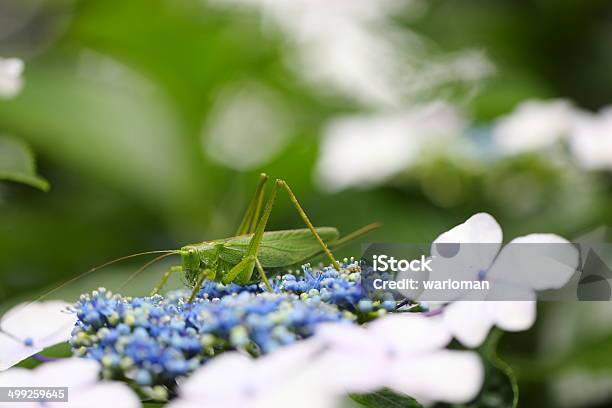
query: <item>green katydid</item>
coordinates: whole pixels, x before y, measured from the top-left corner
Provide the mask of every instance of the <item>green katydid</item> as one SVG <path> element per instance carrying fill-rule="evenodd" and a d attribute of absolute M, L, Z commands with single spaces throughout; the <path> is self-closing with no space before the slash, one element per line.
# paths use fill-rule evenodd
<path fill-rule="evenodd" d="M 378 227 L 377 223 L 370 224 L 340 239 L 338 229 L 331 227 L 314 227 L 287 183 L 283 180 L 277 179 L 263 208 L 265 188 L 269 176 L 261 174 L 254 196 L 249 205 L 235 236 L 227 238 L 187 245 L 163 255 L 180 254 L 183 265 L 171 267 L 164 275 L 161 281 L 154 290 L 154 294 L 160 291 L 172 273 L 184 272 L 185 281 L 193 288 L 189 302 L 193 301 L 204 279 L 215 280 L 225 283 L 235 282 L 242 284 L 250 282 L 253 273 L 256 268 L 261 279 L 271 289 L 263 268 L 286 267 L 300 263 L 322 254 L 326 255 L 337 270 L 340 266 L 329 248 L 334 249 Z M 307 228 L 277 231 L 265 231 L 279 187 L 285 190 Z"/>
<path fill-rule="evenodd" d="M 42 296 L 38 300 L 76 280 L 110 264 L 141 255 L 160 253 L 164 254 L 147 263 L 130 276 L 126 283 L 155 262 L 172 255 L 181 255 L 182 264 L 169 268 L 151 294 L 158 294 L 173 273 L 183 273 L 185 282 L 193 289 L 189 301 L 193 301 L 205 279 L 220 281 L 224 283 L 234 282 L 244 284 L 250 282 L 253 273 L 256 268 L 261 279 L 271 291 L 271 287 L 263 268 L 275 268 L 292 266 L 324 254 L 338 271 L 340 266 L 331 251 L 379 227 L 378 223 L 369 224 L 340 239 L 338 229 L 331 227 L 314 227 L 287 183 L 277 178 L 264 207 L 265 186 L 268 180 L 267 174 L 261 174 L 256 190 L 239 227 L 233 237 L 186 245 L 176 250 L 150 251 L 126 256 L 105 263 L 63 284 Z M 274 205 L 278 188 L 285 190 L 307 228 L 266 232 L 265 229 Z"/>

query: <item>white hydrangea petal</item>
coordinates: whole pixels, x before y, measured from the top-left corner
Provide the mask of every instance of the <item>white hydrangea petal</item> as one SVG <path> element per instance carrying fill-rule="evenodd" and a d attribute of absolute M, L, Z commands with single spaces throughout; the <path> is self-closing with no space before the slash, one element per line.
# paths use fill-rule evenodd
<path fill-rule="evenodd" d="M 321 382 L 321 377 L 312 375 L 313 373 L 306 370 L 300 371 L 296 371 L 285 377 L 283 381 L 277 381 L 269 386 L 267 391 L 256 397 L 248 406 L 254 408 L 286 407 L 299 408 L 328 408 L 341 407 L 342 397 L 326 388 Z M 245 406 L 243 406 L 235 408 L 241 408 Z"/>
<path fill-rule="evenodd" d="M 568 136 L 572 128 L 575 118 L 579 113 L 568 100 L 561 99 L 556 99 L 548 101 L 529 100 L 522 103 L 510 114 L 499 119 L 493 129 L 493 140 L 503 154 L 516 154 L 540 150 L 550 146 L 562 138 Z"/>
<path fill-rule="evenodd" d="M 489 301 L 488 304 L 488 309 L 496 325 L 500 328 L 507 331 L 521 331 L 529 329 L 535 323 L 537 306 L 535 301 Z"/>
<path fill-rule="evenodd" d="M 316 339 L 311 338 L 306 340 L 299 341 L 293 344 L 285 346 L 255 360 L 254 363 L 255 376 L 257 381 L 264 385 L 274 382 L 300 370 L 321 352 L 322 344 Z"/>
<path fill-rule="evenodd" d="M 431 245 L 431 253 L 434 258 L 429 279 L 442 280 L 452 277 L 456 279 L 476 279 L 481 271 L 486 271 L 492 264 L 499 251 L 503 237 L 501 228 L 497 222 L 489 213 L 477 213 L 461 224 L 438 236 Z"/>
<path fill-rule="evenodd" d="M 68 358 L 46 363 L 39 366 L 33 371 L 38 385 L 76 388 L 86 386 L 96 383 L 99 377 L 100 368 L 100 364 L 94 360 L 81 358 Z"/>
<path fill-rule="evenodd" d="M 17 58 L 9 58 L 5 59 L 0 59 L 0 64 L 2 64 L 2 70 L 5 75 L 12 77 L 17 77 L 22 74 L 24 67 L 23 61 Z"/>
<path fill-rule="evenodd" d="M 380 116 L 360 116 L 337 119 L 325 129 L 317 165 L 317 172 L 319 183 L 327 189 L 333 191 L 337 191 L 353 186 L 365 187 L 379 184 L 400 171 L 408 167 L 417 157 L 419 146 L 411 140 L 410 132 L 405 132 L 410 124 L 400 115 L 395 114 Z"/>
<path fill-rule="evenodd" d="M 444 310 L 441 318 L 448 329 L 457 340 L 465 346 L 472 348 L 480 346 L 484 341 L 488 333 L 494 324 L 491 314 L 487 312 L 488 301 L 459 301 L 448 305 Z"/>
<path fill-rule="evenodd" d="M 127 385 L 120 383 L 98 383 L 100 364 L 92 360 L 76 358 L 69 358 L 43 364 L 33 370 L 28 370 L 20 368 L 14 368 L 0 373 L 0 386 L 12 386 L 23 387 L 27 386 L 38 387 L 69 387 L 69 403 L 47 403 L 48 407 L 105 407 L 114 405 L 128 408 L 135 407 L 140 407 L 140 401 Z"/>
<path fill-rule="evenodd" d="M 281 407 L 302 408 L 310 408 L 314 407 L 321 408 L 339 408 L 343 407 L 342 398 L 336 395 L 317 392 L 310 392 L 304 393 L 302 387 L 284 387 L 278 388 L 276 392 L 270 393 L 248 405 L 248 407 L 259 408 Z M 243 405 L 234 407 L 237 408 L 247 408 Z M 231 408 L 226 405 L 218 408 Z M 301 393 L 296 398 L 297 393 Z"/>
<path fill-rule="evenodd" d="M 379 344 L 384 344 L 386 350 L 393 349 L 396 353 L 409 354 L 417 354 L 427 351 L 444 347 L 451 341 L 452 337 L 449 331 L 441 320 L 428 317 L 418 314 L 413 314 L 406 313 L 402 314 L 388 315 L 375 320 L 369 324 L 367 330 L 375 336 Z"/>
<path fill-rule="evenodd" d="M 237 393 L 237 389 L 253 380 L 255 372 L 254 369 L 254 364 L 252 359 L 237 352 L 227 352 L 213 359 L 195 372 L 182 386 L 180 390 L 181 396 L 185 396 L 190 399 L 212 400 Z"/>
<path fill-rule="evenodd" d="M 430 353 L 412 357 L 404 361 L 398 360 L 391 368 L 392 373 L 390 387 L 411 396 L 419 401 L 455 403 L 464 403 L 473 399 L 481 389 L 484 377 L 484 371 L 482 363 L 476 353 L 466 351 L 440 350 Z"/>
<path fill-rule="evenodd" d="M 23 340 L 30 338 L 33 342 L 34 346 L 45 348 L 69 340 L 73 328 L 76 322 L 77 318 L 76 314 L 67 312 L 66 309 L 69 305 L 65 302 L 61 301 L 47 301 L 45 302 L 23 303 L 16 306 L 11 309 L 3 315 L 0 321 L 0 327 L 4 331 Z"/>
<path fill-rule="evenodd" d="M 250 374 L 244 378 L 237 384 L 236 388 L 246 390 L 245 395 L 252 394 L 258 396 L 269 391 L 271 384 L 276 384 L 296 375 L 299 372 L 318 354 L 321 348 L 320 343 L 311 339 L 298 342 L 294 344 L 282 347 L 262 357 L 253 360 Z M 237 381 L 235 380 L 232 375 L 232 381 Z"/>
<path fill-rule="evenodd" d="M 403 170 L 414 165 L 423 150 L 446 145 L 461 132 L 466 122 L 454 107 L 442 101 L 437 101 L 426 105 L 416 105 L 409 109 L 379 114 L 360 114 L 337 119 L 325 128 L 316 169 L 319 183 L 328 190 L 335 191 L 356 186 L 362 188 L 380 184 Z"/>
<path fill-rule="evenodd" d="M 69 403 L 62 403 L 50 404 L 50 406 L 78 408 L 86 407 L 89 408 L 105 408 L 110 407 L 133 408 L 138 408 L 142 406 L 140 400 L 137 396 L 126 384 L 119 382 L 101 382 L 91 386 L 69 390 Z"/>
<path fill-rule="evenodd" d="M 21 77 L 24 65 L 20 59 L 14 58 L 7 58 L 9 59 L 0 58 L 0 98 L 13 98 L 20 92 L 23 86 L 23 81 Z"/>
<path fill-rule="evenodd" d="M 441 234 L 434 240 L 434 243 L 496 243 L 501 244 L 503 238 L 503 234 L 501 228 L 493 216 L 487 213 L 482 212 L 473 215 L 464 222 Z M 436 253 L 435 246 L 432 249 L 432 253 Z"/>
<path fill-rule="evenodd" d="M 33 376 L 31 371 L 20 367 L 5 371 L 0 372 L 0 387 L 18 387 L 31 386 L 35 385 L 32 380 Z"/>
<path fill-rule="evenodd" d="M 480 273 L 486 273 L 487 266 L 483 264 L 494 257 L 492 253 L 497 250 L 497 244 L 462 244 L 460 254 L 451 258 L 446 258 L 439 256 L 434 256 L 430 264 L 432 270 L 426 280 L 432 282 L 445 282 L 449 280 L 457 282 L 473 282 L 480 279 Z M 486 290 L 473 290 L 448 287 L 446 288 L 433 287 L 422 289 L 418 296 L 408 298 L 414 298 L 420 302 L 426 302 L 435 306 L 436 303 L 445 303 L 469 298 L 476 301 L 478 297 L 483 298 L 486 294 Z M 414 272 L 408 272 L 400 278 L 406 279 L 414 276 Z M 478 257 L 483 255 L 488 259 L 484 262 Z"/>
<path fill-rule="evenodd" d="M 608 169 L 612 168 L 612 106 L 608 106 L 596 114 L 583 114 L 578 117 L 573 126 L 570 142 L 571 151 L 578 163 L 584 168 L 588 170 L 595 170 Z"/>
<path fill-rule="evenodd" d="M 176 398 L 166 405 L 166 408 L 202 408 L 202 402 L 197 400 L 192 400 L 186 399 L 183 397 L 179 397 L 181 398 Z M 207 407 L 205 408 L 214 408 L 213 406 L 207 405 Z"/>
<path fill-rule="evenodd" d="M 444 347 L 451 341 L 451 335 L 440 320 L 413 314 L 383 316 L 365 327 L 336 324 L 322 325 L 316 336 L 323 343 L 331 347 L 306 369 L 316 373 L 313 377 L 320 379 L 322 387 L 337 393 L 367 393 L 383 388 L 388 382 L 388 367 L 393 361 L 401 356 L 418 355 L 424 352 Z"/>
<path fill-rule="evenodd" d="M 317 326 L 315 334 L 316 338 L 326 347 L 337 350 L 355 354 L 374 354 L 380 349 L 380 345 L 373 336 L 362 327 L 350 324 L 334 323 L 326 323 Z"/>
<path fill-rule="evenodd" d="M 321 385 L 326 389 L 339 393 L 355 392 L 360 393 L 367 393 L 378 389 L 384 386 L 386 377 L 386 367 L 388 360 L 386 343 L 374 329 L 354 325 L 334 323 L 321 324 L 317 329 L 315 336 L 323 345 L 327 346 L 327 350 L 308 367 L 309 372 L 314 372 L 313 376 L 321 379 Z"/>
<path fill-rule="evenodd" d="M 325 392 L 330 392 L 339 395 L 343 395 L 347 393 L 366 393 L 375 391 L 384 387 L 387 381 L 389 360 L 386 355 L 379 353 L 374 354 L 368 353 L 353 353 L 342 350 L 331 349 L 325 352 L 305 368 L 311 378 L 319 379 L 318 388 Z"/>
<path fill-rule="evenodd" d="M 565 239 L 555 234 L 531 234 L 516 238 L 503 248 L 488 274 L 488 279 L 499 280 L 520 286 L 537 290 L 557 289 L 565 285 L 578 268 L 579 260 L 579 251 L 574 245 Z"/>
<path fill-rule="evenodd" d="M 285 406 L 292 401 L 297 404 L 295 391 L 290 393 L 285 391 L 292 387 L 298 387 L 294 382 L 299 377 L 299 388 L 303 389 L 305 381 L 309 381 L 317 390 L 322 376 L 305 376 L 306 368 L 310 367 L 309 361 L 313 360 L 320 349 L 319 342 L 307 340 L 280 349 L 259 359 L 252 359 L 236 352 L 226 353 L 214 359 L 199 370 L 181 386 L 180 398 L 169 406 L 175 408 L 196 406 L 217 407 L 236 407 Z M 332 403 L 331 391 L 323 395 L 325 388 L 321 388 L 317 393 L 300 398 L 299 404 L 294 406 L 331 406 L 326 402 Z M 268 405 L 273 403 L 285 405 Z M 315 400 L 317 405 L 312 405 Z"/>
<path fill-rule="evenodd" d="M 40 347 L 29 347 L 2 333 L 0 333 L 0 371 L 6 370 L 11 367 L 35 354 L 40 352 L 44 349 Z"/>
<path fill-rule="evenodd" d="M 311 393 L 302 393 L 299 398 L 296 398 L 296 392 L 302 391 L 302 388 L 287 388 L 283 387 L 272 393 L 268 394 L 264 397 L 255 401 L 251 406 L 254 408 L 285 407 L 300 408 L 310 408 L 314 407 L 321 408 L 328 408 L 343 407 L 342 398 L 335 395 L 315 392 Z M 234 408 L 243 408 L 243 406 L 237 406 Z M 219 408 L 228 408 L 226 405 Z"/>

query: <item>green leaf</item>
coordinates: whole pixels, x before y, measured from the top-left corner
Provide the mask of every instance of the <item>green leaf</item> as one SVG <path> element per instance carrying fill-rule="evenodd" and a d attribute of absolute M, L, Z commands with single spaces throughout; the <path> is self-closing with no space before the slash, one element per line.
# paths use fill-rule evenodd
<path fill-rule="evenodd" d="M 414 399 L 405 395 L 398 394 L 389 390 L 383 390 L 378 392 L 367 394 L 357 394 L 351 395 L 352 399 L 361 405 L 371 408 L 422 408 L 422 406 Z"/>
<path fill-rule="evenodd" d="M 36 168 L 33 154 L 29 147 L 24 143 L 16 138 L 5 136 L 0 136 L 0 180 L 8 180 L 29 185 L 44 191 L 48 191 L 50 186 L 46 180 L 36 174 Z"/>

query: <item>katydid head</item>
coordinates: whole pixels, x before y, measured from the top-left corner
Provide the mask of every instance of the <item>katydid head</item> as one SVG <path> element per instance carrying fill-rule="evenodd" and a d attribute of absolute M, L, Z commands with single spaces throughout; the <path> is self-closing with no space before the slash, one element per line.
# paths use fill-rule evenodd
<path fill-rule="evenodd" d="M 186 246 L 181 248 L 180 252 L 182 260 L 182 266 L 185 271 L 197 271 L 200 267 L 201 257 L 200 257 L 197 249 L 192 246 Z"/>
<path fill-rule="evenodd" d="M 184 276 L 187 282 L 191 284 L 195 284 L 202 271 L 208 269 L 215 269 L 217 254 L 215 243 L 211 242 L 202 242 L 204 243 L 193 244 L 182 247 L 178 252 L 180 253 L 182 260 L 182 271 L 185 273 Z"/>
<path fill-rule="evenodd" d="M 178 252 L 181 256 L 182 260 L 182 265 L 185 270 L 197 270 L 210 267 L 214 264 L 217 257 L 218 248 L 216 242 L 202 242 L 202 243 L 187 245 L 182 247 Z"/>

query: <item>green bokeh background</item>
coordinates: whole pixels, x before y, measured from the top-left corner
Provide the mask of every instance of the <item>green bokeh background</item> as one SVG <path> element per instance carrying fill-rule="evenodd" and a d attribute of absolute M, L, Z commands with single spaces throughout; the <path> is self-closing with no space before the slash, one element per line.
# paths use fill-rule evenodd
<path fill-rule="evenodd" d="M 27 142 L 37 154 L 38 172 L 51 182 L 49 193 L 11 183 L 0 183 L 0 308 L 31 298 L 104 261 L 134 252 L 175 247 L 190 242 L 227 236 L 234 231 L 260 171 L 286 179 L 317 225 L 334 225 L 345 233 L 376 219 L 386 226 L 371 236 L 371 241 L 426 242 L 478 211 L 489 211 L 501 222 L 506 238 L 532 232 L 555 232 L 571 238 L 612 221 L 608 175 L 583 175 L 574 168 L 560 169 L 532 156 L 494 165 L 489 171 L 470 170 L 469 164 L 433 160 L 385 187 L 328 194 L 316 189 L 312 180 L 321 131 L 332 116 L 361 110 L 358 104 L 340 97 L 323 97 L 288 68 L 283 59 L 283 36 L 263 29 L 259 15 L 209 7 L 204 0 L 69 1 L 0 0 L 0 56 L 17 56 L 26 60 L 25 87 L 19 98 L 0 102 L 0 133 L 10 134 Z M 524 99 L 566 97 L 593 111 L 612 101 L 612 3 L 604 0 L 513 1 L 491 0 L 433 0 L 418 19 L 399 16 L 396 22 L 430 39 L 436 52 L 453 52 L 467 47 L 485 50 L 497 72 L 483 82 L 479 93 L 462 106 L 479 126 L 486 126 Z M 501 351 L 517 369 L 523 396 L 520 406 L 558 406 L 551 385 L 562 374 L 578 366 L 590 375 L 612 375 L 612 320 L 583 319 L 595 313 L 611 314 L 612 306 L 590 305 L 543 305 L 537 325 L 529 332 L 505 335 Z M 245 81 L 256 81 L 279 94 L 290 116 L 292 137 L 282 153 L 260 167 L 241 173 L 216 163 L 203 153 L 201 138 L 202 126 L 224 87 Z M 139 262 L 133 262 L 92 275 L 55 293 L 68 298 L 98 286 L 117 287 Z M 302 227 L 288 200 L 281 198 L 270 221 L 271 229 Z M 145 294 L 162 272 L 162 265 L 134 281 L 126 291 Z M 546 341 L 569 328 L 582 334 L 570 337 L 570 345 L 553 354 Z M 612 405 L 612 391 L 598 401 L 578 406 L 607 407 Z M 504 180 L 518 180 L 521 196 L 504 190 Z M 459 190 L 460 200 L 443 200 L 447 191 Z M 341 255 L 359 255 L 358 244 L 343 250 Z M 118 75 L 113 74 L 112 63 L 124 67 Z M 24 23 L 10 31 L 7 27 L 22 18 Z"/>

